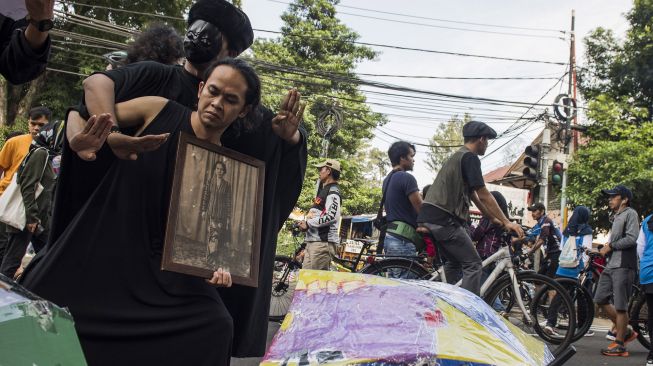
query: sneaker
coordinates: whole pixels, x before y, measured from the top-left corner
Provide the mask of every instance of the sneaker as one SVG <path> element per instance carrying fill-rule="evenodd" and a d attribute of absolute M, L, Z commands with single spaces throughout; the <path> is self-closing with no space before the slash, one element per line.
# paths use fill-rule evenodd
<path fill-rule="evenodd" d="M 648 358 L 646 363 L 645 366 L 653 366 L 653 358 Z"/>
<path fill-rule="evenodd" d="M 608 356 L 616 356 L 627 357 L 630 355 L 625 347 L 626 346 L 620 345 L 618 344 L 613 342 L 606 348 L 601 350 L 601 354 Z"/>
<path fill-rule="evenodd" d="M 614 342 L 616 338 L 616 332 L 614 332 L 611 330 L 609 330 L 606 335 L 605 337 L 606 339 Z"/>
<path fill-rule="evenodd" d="M 638 333 L 635 331 L 631 329 L 630 330 L 626 337 L 624 341 L 624 344 L 626 344 L 634 340 L 638 337 Z"/>
<path fill-rule="evenodd" d="M 559 333 L 552 327 L 548 325 L 546 325 L 543 330 L 544 332 L 545 333 L 550 336 L 556 338 L 563 338 L 563 336 Z"/>
<path fill-rule="evenodd" d="M 593 337 L 595 334 L 595 332 L 591 330 L 589 330 L 583 335 L 586 337 Z"/>

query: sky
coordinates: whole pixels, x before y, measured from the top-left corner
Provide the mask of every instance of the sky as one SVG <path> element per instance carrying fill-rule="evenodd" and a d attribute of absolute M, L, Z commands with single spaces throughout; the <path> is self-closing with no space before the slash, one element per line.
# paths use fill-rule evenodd
<path fill-rule="evenodd" d="M 623 38 L 628 27 L 624 14 L 632 8 L 632 2 L 623 0 L 577 1 L 475 1 L 461 0 L 456 2 L 428 0 L 343 0 L 337 8 L 339 19 L 358 33 L 362 42 L 450 52 L 566 63 L 569 59 L 569 35 L 557 30 L 570 31 L 572 8 L 575 12 L 577 65 L 585 63 L 582 39 L 593 29 L 600 27 L 612 29 L 619 38 Z M 566 65 L 519 62 L 373 47 L 380 52 L 377 59 L 360 63 L 356 71 L 360 73 L 421 76 L 467 77 L 541 77 L 553 79 L 535 80 L 452 80 L 361 76 L 366 79 L 441 93 L 532 103 L 542 98 L 541 104 L 551 104 L 558 94 L 567 92 L 568 82 L 567 78 L 553 87 L 568 69 Z M 444 122 L 456 111 L 461 115 L 467 110 L 477 120 L 485 120 L 500 134 L 512 125 L 527 109 L 495 105 L 408 100 L 368 93 L 368 101 L 373 103 L 402 105 L 398 107 L 370 105 L 374 111 L 388 114 L 389 123 L 376 129 L 372 145 L 386 151 L 390 144 L 398 139 L 427 144 L 437 125 Z M 519 154 L 543 128 L 543 122 L 536 122 L 491 143 L 488 153 L 507 142 L 504 147 L 482 159 L 483 172 L 487 172 L 504 165 L 511 155 Z M 280 16 L 287 8 L 287 0 L 243 0 L 243 7 L 255 29 L 279 31 L 282 24 Z M 434 174 L 426 167 L 427 148 L 418 145 L 414 173 L 420 187 L 433 182 Z M 544 111 L 545 106 L 537 106 L 525 116 L 531 117 Z M 273 34 L 255 31 L 256 37 L 273 38 Z M 579 123 L 586 122 L 581 114 Z M 420 24 L 405 24 L 398 21 Z"/>

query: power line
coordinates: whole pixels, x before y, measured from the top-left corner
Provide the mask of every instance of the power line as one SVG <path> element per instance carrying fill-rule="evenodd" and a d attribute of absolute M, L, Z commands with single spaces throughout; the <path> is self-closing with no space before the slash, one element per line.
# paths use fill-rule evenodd
<path fill-rule="evenodd" d="M 338 11 L 339 14 L 347 15 L 364 18 L 384 21 L 404 24 L 415 25 L 425 27 L 443 29 L 478 33 L 502 35 L 535 38 L 545 38 L 567 40 L 563 37 L 548 35 L 540 35 L 520 33 L 504 32 L 484 30 L 437 25 L 431 24 L 407 21 L 394 19 L 384 18 L 366 15 Z M 276 0 L 267 0 L 269 1 L 284 4 L 298 6 L 298 5 Z"/>
<path fill-rule="evenodd" d="M 499 60 L 519 62 L 534 63 L 558 65 L 564 65 L 567 63 L 560 62 L 524 59 L 493 56 L 444 51 L 416 48 L 390 45 L 366 42 L 354 41 L 343 39 L 337 39 L 325 37 L 317 37 L 301 34 L 285 34 L 280 31 L 273 31 L 253 28 L 256 31 L 277 34 L 283 34 L 284 36 L 291 37 L 308 38 L 327 41 L 337 41 L 374 47 L 393 49 L 412 51 L 428 53 L 442 54 L 454 56 Z"/>
<path fill-rule="evenodd" d="M 343 39 L 337 39 L 322 37 L 314 37 L 306 35 L 286 34 L 286 36 L 295 37 L 300 37 L 332 41 L 336 40 L 342 42 L 369 46 L 374 47 L 395 49 L 431 53 L 443 54 L 455 56 L 500 60 L 508 61 L 534 63 L 561 65 L 565 65 L 565 62 L 558 62 L 537 60 L 533 60 L 513 58 L 462 53 L 458 52 L 441 51 L 406 47 L 372 43 L 354 41 Z M 104 6 L 86 4 L 82 4 L 67 0 L 61 0 L 61 2 L 75 5 L 99 8 L 119 12 L 150 16 L 183 21 L 184 19 L 180 17 L 174 17 L 120 9 Z M 253 28 L 253 30 L 260 32 L 276 34 L 283 34 L 283 32 Z"/>
<path fill-rule="evenodd" d="M 415 15 L 411 15 L 377 10 L 337 4 L 337 7 L 347 8 L 366 11 L 390 15 L 393 15 L 421 19 L 438 21 L 448 23 L 461 24 L 481 26 L 498 28 L 515 29 L 520 30 L 543 31 L 557 32 L 565 34 L 568 32 L 562 30 L 547 28 L 524 27 L 518 26 L 499 25 L 495 24 L 480 23 L 461 21 L 457 21 L 445 19 L 427 17 Z"/>

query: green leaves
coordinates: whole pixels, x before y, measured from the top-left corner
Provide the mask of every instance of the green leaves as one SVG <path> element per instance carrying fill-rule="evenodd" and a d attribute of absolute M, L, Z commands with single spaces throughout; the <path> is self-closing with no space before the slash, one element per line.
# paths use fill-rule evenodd
<path fill-rule="evenodd" d="M 380 183 L 363 178 L 375 167 L 357 155 L 363 150 L 366 141 L 372 138 L 375 127 L 385 123 L 384 116 L 372 111 L 365 103 L 366 98 L 352 79 L 356 80 L 355 68 L 358 63 L 375 58 L 377 54 L 370 48 L 353 44 L 360 36 L 338 19 L 335 5 L 337 0 L 294 0 L 283 15 L 282 36 L 276 39 L 258 39 L 252 47 L 254 64 L 262 80 L 264 104 L 274 110 L 287 90 L 296 86 L 309 105 L 305 112 L 303 125 L 309 134 L 308 147 L 310 158 L 303 189 L 298 205 L 305 210 L 310 206 L 316 192 L 317 171 L 309 164 L 316 164 L 322 154 L 338 159 L 343 166 L 343 175 L 340 180 L 345 212 L 352 214 L 376 212 L 380 198 Z M 341 112 L 342 124 L 338 130 L 329 136 L 328 150 L 324 149 L 324 140 L 317 127 L 320 117 L 329 125 L 331 116 L 323 116 L 321 112 L 325 110 L 325 106 L 332 106 Z M 341 76 L 348 81 L 340 80 L 333 75 Z"/>

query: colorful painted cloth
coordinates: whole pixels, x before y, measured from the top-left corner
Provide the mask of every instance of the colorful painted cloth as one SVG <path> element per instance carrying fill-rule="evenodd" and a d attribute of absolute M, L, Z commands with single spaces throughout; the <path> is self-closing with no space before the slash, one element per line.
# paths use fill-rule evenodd
<path fill-rule="evenodd" d="M 485 365 L 547 365 L 554 357 L 543 343 L 518 329 L 501 317 L 480 298 L 461 288 L 438 282 L 398 280 L 360 274 L 301 270 L 291 308 L 268 350 L 262 365 L 300 364 L 315 365 L 327 362 L 334 364 L 396 364 Z"/>

